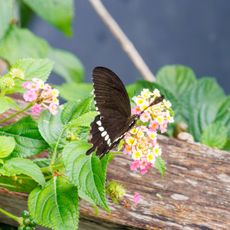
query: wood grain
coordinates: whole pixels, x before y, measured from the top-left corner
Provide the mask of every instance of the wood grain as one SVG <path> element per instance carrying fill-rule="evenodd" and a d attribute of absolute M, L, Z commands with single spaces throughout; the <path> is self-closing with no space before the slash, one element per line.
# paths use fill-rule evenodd
<path fill-rule="evenodd" d="M 100 209 L 98 216 L 90 205 L 85 202 L 81 201 L 80 205 L 81 216 L 80 229 L 167 229 L 184 229 L 188 230 L 193 229 L 230 229 L 230 153 L 214 149 L 193 142 L 193 144 L 161 136 L 160 135 L 159 142 L 163 150 L 163 156 L 167 163 L 167 171 L 165 177 L 161 178 L 159 174 L 153 170 L 144 176 L 134 173 L 129 170 L 130 161 L 129 157 L 124 155 L 116 156 L 108 168 L 108 179 L 113 179 L 123 184 L 127 191 L 125 198 L 126 206 L 124 203 L 116 205 L 109 202 L 111 210 L 109 214 Z M 0 206 L 18 215 L 26 206 L 27 194 L 9 192 L 5 190 L 0 190 Z M 133 200 L 134 191 L 141 193 L 141 201 L 138 205 L 134 205 Z M 0 214 L 0 221 L 6 223 L 12 223 L 5 217 Z"/>

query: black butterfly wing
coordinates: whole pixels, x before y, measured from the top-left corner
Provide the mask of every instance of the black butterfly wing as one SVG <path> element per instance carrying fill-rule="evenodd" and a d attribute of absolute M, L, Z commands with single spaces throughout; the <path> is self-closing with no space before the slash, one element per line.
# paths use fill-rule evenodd
<path fill-rule="evenodd" d="M 87 155 L 97 149 L 97 155 L 102 156 L 107 153 L 128 129 L 131 115 L 131 111 L 130 102 L 125 88 L 123 84 L 119 78 L 115 73 L 108 69 L 103 67 L 96 67 L 93 71 L 94 98 L 96 108 L 99 114 L 91 124 L 91 139 L 90 141 L 93 145 L 93 147 L 87 151 Z"/>

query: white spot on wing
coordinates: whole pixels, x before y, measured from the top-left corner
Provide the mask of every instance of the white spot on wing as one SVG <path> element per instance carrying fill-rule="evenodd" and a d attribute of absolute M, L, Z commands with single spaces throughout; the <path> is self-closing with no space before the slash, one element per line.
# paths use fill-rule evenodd
<path fill-rule="evenodd" d="M 100 120 L 96 122 L 98 126 L 101 126 L 102 124 Z"/>
<path fill-rule="evenodd" d="M 104 131 L 104 127 L 100 126 L 99 128 L 98 126 L 99 131 L 103 132 Z"/>
<path fill-rule="evenodd" d="M 101 133 L 102 138 L 103 137 L 107 135 L 107 132 L 105 131 Z"/>
<path fill-rule="evenodd" d="M 96 111 L 98 111 L 98 107 L 94 107 L 96 108 Z"/>
<path fill-rule="evenodd" d="M 107 134 L 104 139 L 105 139 L 106 142 L 109 138 L 109 135 Z"/>
<path fill-rule="evenodd" d="M 108 138 L 107 143 L 110 147 L 111 143 L 111 140 L 109 139 Z"/>

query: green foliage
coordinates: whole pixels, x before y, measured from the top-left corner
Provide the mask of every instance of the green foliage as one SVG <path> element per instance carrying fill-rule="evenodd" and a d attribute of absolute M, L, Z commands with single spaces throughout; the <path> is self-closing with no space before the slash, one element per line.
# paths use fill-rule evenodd
<path fill-rule="evenodd" d="M 91 109 L 92 101 L 92 97 L 90 97 L 82 101 L 78 102 L 74 101 L 70 101 L 67 103 L 66 104 L 63 110 L 61 117 L 63 123 L 65 124 L 74 119 L 84 114 L 85 113 L 89 112 Z"/>
<path fill-rule="evenodd" d="M 47 182 L 43 188 L 37 187 L 30 193 L 28 203 L 30 213 L 33 218 L 37 224 L 57 230 L 66 230 L 77 229 L 78 223 L 79 214 L 78 201 L 78 194 L 77 187 L 72 185 L 63 177 L 59 176 L 58 177 L 54 176 L 51 180 Z"/>
<path fill-rule="evenodd" d="M 11 64 L 15 63 L 18 59 L 23 58 L 46 58 L 48 55 L 48 51 L 49 47 L 47 42 L 31 33 L 29 30 L 25 29 L 21 29 L 15 26 L 12 26 L 2 40 L 0 40 L 0 57 L 5 59 L 6 60 Z"/>
<path fill-rule="evenodd" d="M 70 124 L 70 126 L 76 127 L 77 126 L 85 127 L 89 127 L 92 122 L 93 121 L 95 116 L 99 114 L 98 113 L 93 111 L 85 113 L 77 118 L 73 119 Z"/>
<path fill-rule="evenodd" d="M 42 136 L 52 149 L 54 149 L 61 138 L 64 132 L 64 125 L 62 124 L 61 117 L 61 109 L 59 109 L 58 114 L 57 114 L 54 116 L 47 111 L 47 110 L 42 112 L 38 121 L 38 125 L 39 131 Z"/>
<path fill-rule="evenodd" d="M 52 47 L 49 51 L 49 53 L 48 57 L 55 62 L 54 71 L 66 80 L 66 82 L 71 83 L 75 82 L 77 83 L 82 82 L 82 81 L 84 77 L 84 68 L 82 64 L 78 58 L 72 54 L 66 51 L 58 49 L 52 49 Z"/>
<path fill-rule="evenodd" d="M 1 142 L 0 149 L 0 158 L 4 158 L 9 156 L 12 152 L 14 149 L 16 144 L 14 139 L 13 137 L 1 136 L 0 137 L 0 144 Z"/>
<path fill-rule="evenodd" d="M 66 100 L 69 101 L 79 101 L 88 98 L 90 94 L 91 93 L 93 88 L 92 89 L 92 84 L 86 83 L 66 83 L 60 86 L 57 86 L 57 88 L 60 92 L 61 97 Z"/>
<path fill-rule="evenodd" d="M 203 78 L 198 81 L 192 89 L 184 96 L 186 103 L 184 106 L 188 111 L 188 116 L 187 120 L 189 125 L 189 130 L 194 137 L 196 141 L 199 141 L 202 133 L 206 127 L 214 121 L 217 114 L 220 106 L 224 99 L 224 92 L 216 82 L 213 78 Z"/>
<path fill-rule="evenodd" d="M 2 38 L 9 27 L 9 25 L 10 23 L 13 18 L 13 6 L 14 0 L 10 0 L 4 1 L 6 0 L 0 0 L 0 20 L 1 24 L 0 29 L 0 39 Z"/>
<path fill-rule="evenodd" d="M 164 160 L 159 156 L 156 158 L 155 165 L 155 167 L 162 176 L 164 176 L 166 169 L 166 165 Z"/>
<path fill-rule="evenodd" d="M 72 34 L 71 23 L 73 18 L 74 12 L 73 0 L 64 0 L 66 1 L 60 0 L 51 0 L 47 1 L 39 0 L 22 0 L 30 7 L 41 17 L 62 31 L 67 35 L 71 35 Z"/>
<path fill-rule="evenodd" d="M 106 210 L 108 210 L 108 208 L 105 196 L 105 188 L 106 168 L 108 159 L 108 155 L 104 157 L 100 160 L 97 156 L 93 155 L 86 156 L 86 151 L 90 148 L 89 144 L 83 141 L 74 142 L 70 143 L 64 148 L 63 152 L 63 156 L 64 164 L 66 169 L 66 173 L 71 182 L 77 186 L 79 190 L 79 196 L 84 199 L 92 203 L 100 206 Z"/>
<path fill-rule="evenodd" d="M 45 183 L 45 179 L 39 167 L 29 159 L 17 158 L 13 158 L 4 162 L 4 163 L 0 169 L 0 175 L 7 176 L 11 176 L 20 175 L 22 174 L 30 177 L 39 184 L 42 185 L 46 184 Z"/>
<path fill-rule="evenodd" d="M 43 139 L 38 130 L 37 124 L 32 118 L 28 116 L 11 125 L 0 128 L 0 135 L 3 136 L 9 136 L 14 137 L 15 141 L 16 141 L 16 145 L 12 153 L 11 152 L 11 156 L 18 157 L 26 157 L 34 155 L 39 153 L 43 151 L 48 148 L 47 144 L 46 143 Z"/>
<path fill-rule="evenodd" d="M 227 141 L 223 149 L 228 150 L 230 150 L 230 96 L 227 96 L 224 101 L 221 105 L 219 109 L 216 117 L 215 122 L 221 122 L 227 129 Z"/>
<path fill-rule="evenodd" d="M 190 68 L 180 65 L 169 65 L 171 66 L 166 66 L 160 69 L 157 74 L 157 82 L 171 92 L 175 97 L 179 99 L 188 91 L 192 89 L 193 85 L 196 81 L 196 77 L 194 73 Z"/>
<path fill-rule="evenodd" d="M 224 147 L 226 143 L 227 139 L 227 133 L 228 131 L 226 127 L 220 122 L 216 122 L 207 126 L 203 133 L 202 134 L 201 139 L 201 143 L 205 144 L 211 147 L 215 147 L 220 149 Z"/>
<path fill-rule="evenodd" d="M 11 98 L 6 96 L 0 96 L 0 114 L 5 112 L 6 111 L 10 109 L 17 109 L 19 108 L 15 101 Z"/>
<path fill-rule="evenodd" d="M 29 177 L 21 176 L 5 176 L 1 175 L 0 178 L 0 187 L 2 187 L 10 191 L 20 192 L 27 193 L 31 192 L 37 185 L 37 184 L 34 180 Z"/>
<path fill-rule="evenodd" d="M 50 74 L 53 68 L 53 62 L 48 59 L 39 59 L 26 58 L 18 60 L 15 64 L 13 64 L 11 68 L 18 68 L 24 71 L 25 75 L 25 81 L 30 80 L 31 80 L 36 77 L 44 81 L 45 82 Z"/>

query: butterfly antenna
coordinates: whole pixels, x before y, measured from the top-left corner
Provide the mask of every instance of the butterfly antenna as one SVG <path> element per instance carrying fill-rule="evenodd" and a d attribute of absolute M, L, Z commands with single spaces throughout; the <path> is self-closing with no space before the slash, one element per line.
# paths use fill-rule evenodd
<path fill-rule="evenodd" d="M 151 102 L 149 106 L 147 106 L 144 110 L 143 109 L 139 115 L 139 117 L 149 108 L 163 101 L 164 97 L 165 96 L 160 96 L 162 97 L 157 97 L 152 103 Z"/>

